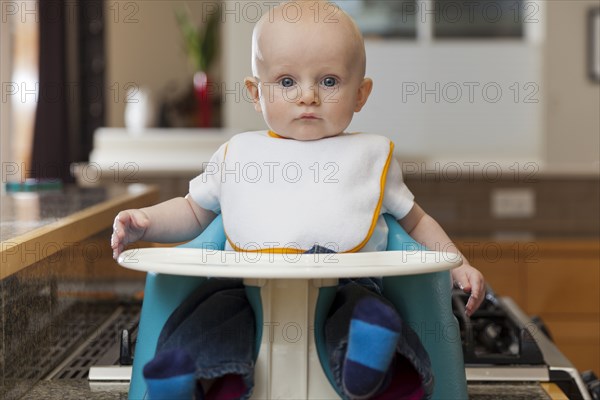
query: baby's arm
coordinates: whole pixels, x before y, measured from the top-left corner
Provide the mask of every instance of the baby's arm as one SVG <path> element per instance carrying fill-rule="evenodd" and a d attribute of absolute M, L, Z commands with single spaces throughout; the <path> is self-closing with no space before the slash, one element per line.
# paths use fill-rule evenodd
<path fill-rule="evenodd" d="M 415 203 L 410 212 L 403 218 L 399 222 L 402 226 L 414 239 L 428 248 L 434 250 L 439 249 L 460 254 L 460 252 L 438 223 Z M 484 299 L 485 293 L 485 287 L 483 275 L 476 269 L 470 265 L 468 260 L 461 254 L 464 263 L 459 267 L 452 270 L 452 277 L 454 284 L 461 288 L 465 292 L 470 294 L 466 307 L 466 313 L 469 316 L 478 308 Z"/>
<path fill-rule="evenodd" d="M 188 194 L 185 198 L 180 197 L 169 200 L 151 207 L 121 211 L 115 218 L 113 226 L 113 233 L 111 237 L 111 246 L 113 250 L 113 256 L 115 260 L 128 244 L 142 239 L 154 242 L 178 242 L 190 240 L 199 235 L 217 215 L 198 206 Z"/>

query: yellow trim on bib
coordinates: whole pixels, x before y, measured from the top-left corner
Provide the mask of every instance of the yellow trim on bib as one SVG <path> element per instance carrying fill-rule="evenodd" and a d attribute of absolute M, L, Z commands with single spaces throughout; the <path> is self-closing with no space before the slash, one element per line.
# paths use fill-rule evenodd
<path fill-rule="evenodd" d="M 223 157 L 223 161 L 225 161 L 227 154 L 229 143 L 229 141 L 228 141 L 225 146 L 224 154 Z"/>
<path fill-rule="evenodd" d="M 237 252 L 260 253 L 284 254 L 300 254 L 305 253 L 308 249 L 307 250 L 292 248 L 278 248 L 274 247 L 274 248 L 263 249 L 249 250 L 245 250 L 237 246 L 230 240 L 228 235 L 225 234 L 226 237 L 233 250 Z"/>
<path fill-rule="evenodd" d="M 373 216 L 371 226 L 367 235 L 365 239 L 359 245 L 345 253 L 351 253 L 356 252 L 363 248 L 367 244 L 371 237 L 375 229 L 377 221 L 379 217 L 380 212 L 384 196 L 385 187 L 388 169 L 393 155 L 394 143 L 390 140 L 390 148 L 389 153 L 380 178 L 380 197 Z"/>
<path fill-rule="evenodd" d="M 269 136 L 273 138 L 284 139 L 289 139 L 285 137 L 279 135 L 271 130 L 270 130 L 267 132 L 268 136 Z"/>

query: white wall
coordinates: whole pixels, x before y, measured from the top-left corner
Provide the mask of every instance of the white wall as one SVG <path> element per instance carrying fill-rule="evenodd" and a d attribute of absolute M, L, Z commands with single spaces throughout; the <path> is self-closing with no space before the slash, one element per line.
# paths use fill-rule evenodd
<path fill-rule="evenodd" d="M 266 128 L 261 115 L 255 112 L 244 87 L 244 77 L 252 76 L 251 65 L 251 42 L 254 23 L 253 18 L 237 18 L 226 16 L 225 21 L 222 26 L 223 40 L 222 58 L 223 72 L 223 86 L 233 92 L 227 93 L 222 92 L 223 104 L 223 115 L 225 127 L 244 130 L 257 130 Z M 237 1 L 225 1 L 224 6 L 233 10 L 236 4 L 244 4 Z"/>
<path fill-rule="evenodd" d="M 544 145 L 545 157 L 552 162 L 553 168 L 558 171 L 587 172 L 600 173 L 600 83 L 589 81 L 587 67 L 588 29 L 587 25 L 588 11 L 599 6 L 598 0 L 588 0 L 586 1 L 549 1 L 547 7 L 548 28 L 544 64 L 545 68 L 544 79 L 547 97 L 545 118 L 546 122 L 546 141 Z"/>
<path fill-rule="evenodd" d="M 368 74 L 375 82 L 373 92 L 366 108 L 356 116 L 350 129 L 370 131 L 387 135 L 396 142 L 398 152 L 438 159 L 453 158 L 476 160 L 497 159 L 538 159 L 541 142 L 541 115 L 540 92 L 529 99 L 538 103 L 525 103 L 525 96 L 540 89 L 540 51 L 538 46 L 523 42 L 510 41 L 490 42 L 411 43 L 395 41 L 367 41 Z M 526 83 L 529 90 L 522 89 Z M 515 82 L 520 88 L 518 94 Z"/>

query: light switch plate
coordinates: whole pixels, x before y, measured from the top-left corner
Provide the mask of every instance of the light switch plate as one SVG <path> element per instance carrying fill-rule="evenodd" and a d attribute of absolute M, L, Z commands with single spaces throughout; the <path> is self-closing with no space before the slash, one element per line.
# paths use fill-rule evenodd
<path fill-rule="evenodd" d="M 493 217 L 498 218 L 530 218 L 534 216 L 536 211 L 535 198 L 535 191 L 531 188 L 501 188 L 497 189 L 493 189 L 491 193 L 491 212 Z"/>

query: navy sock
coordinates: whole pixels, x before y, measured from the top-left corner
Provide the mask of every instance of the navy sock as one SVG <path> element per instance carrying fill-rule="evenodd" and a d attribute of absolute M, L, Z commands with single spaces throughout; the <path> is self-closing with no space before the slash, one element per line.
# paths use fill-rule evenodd
<path fill-rule="evenodd" d="M 376 394 L 382 387 L 395 352 L 401 329 L 401 321 L 396 311 L 390 306 L 372 297 L 369 297 L 358 302 L 353 312 L 348 339 L 348 347 L 344 363 L 342 381 L 345 394 L 352 399 L 367 399 Z"/>
<path fill-rule="evenodd" d="M 178 349 L 162 352 L 144 366 L 143 373 L 146 383 L 150 400 L 193 400 L 196 388 L 196 379 L 195 375 L 196 369 L 194 362 L 190 357 L 187 352 Z"/>

